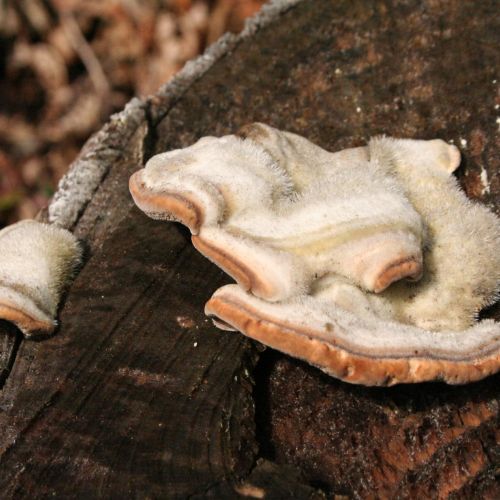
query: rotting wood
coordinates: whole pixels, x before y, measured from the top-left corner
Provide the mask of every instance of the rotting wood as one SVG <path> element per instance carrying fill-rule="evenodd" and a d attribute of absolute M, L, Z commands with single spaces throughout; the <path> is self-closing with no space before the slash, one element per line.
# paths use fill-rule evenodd
<path fill-rule="evenodd" d="M 0 389 L 2 388 L 6 380 L 9 375 L 15 360 L 15 357 L 21 341 L 21 332 L 12 324 L 6 321 L 0 320 L 0 343 L 1 341 L 0 350 Z"/>
<path fill-rule="evenodd" d="M 61 315 L 62 329 L 49 341 L 21 344 L 16 362 L 1 394 L 0 485 L 5 497 L 56 495 L 227 497 L 234 492 L 259 494 L 256 461 L 260 455 L 277 463 L 281 479 L 267 482 L 268 499 L 284 492 L 282 467 L 294 466 L 301 474 L 290 483 L 301 499 L 312 495 L 306 483 L 333 495 L 397 497 L 498 497 L 500 394 L 498 376 L 460 388 L 434 384 L 375 389 L 351 386 L 329 378 L 302 363 L 268 350 L 260 355 L 256 345 L 235 334 L 217 331 L 203 318 L 203 301 L 227 278 L 193 250 L 185 233 L 173 224 L 150 221 L 132 208 L 126 190 L 126 180 L 140 158 L 166 149 L 187 146 L 203 135 L 223 135 L 255 120 L 300 133 L 331 151 L 361 144 L 374 134 L 453 140 L 465 156 L 458 178 L 468 194 L 499 209 L 500 185 L 495 105 L 500 105 L 495 69 L 499 66 L 498 46 L 500 29 L 494 1 L 468 3 L 407 0 L 400 2 L 322 1 L 299 3 L 276 23 L 233 45 L 232 53 L 219 59 L 198 81 L 190 83 L 174 100 L 160 95 L 150 100 L 145 114 L 104 177 L 76 226 L 77 235 L 89 235 L 90 258 L 70 291 Z M 499 319 L 498 306 L 488 313 Z"/>
<path fill-rule="evenodd" d="M 244 474 L 251 466 L 254 456 L 252 385 L 249 379 L 257 352 L 248 341 L 233 335 L 212 335 L 213 327 L 203 314 L 203 304 L 209 293 L 207 282 L 221 283 L 226 277 L 195 252 L 186 236 L 177 226 L 145 221 L 135 208 L 105 243 L 101 252 L 92 257 L 74 282 L 60 319 L 64 327 L 51 341 L 22 344 L 16 366 L 3 391 L 3 404 L 10 400 L 18 411 L 15 420 L 3 413 L 0 426 L 10 431 L 2 437 L 2 445 L 11 449 L 3 455 L 0 487 L 5 497 L 21 493 L 27 496 L 48 495 L 56 488 L 58 495 L 66 496 L 77 490 L 80 495 L 129 496 L 131 492 L 149 491 L 154 496 L 166 491 L 174 497 L 188 495 L 224 478 Z M 20 476 L 12 473 L 21 460 L 25 471 Z M 14 382 L 20 379 L 25 381 L 19 388 Z"/>

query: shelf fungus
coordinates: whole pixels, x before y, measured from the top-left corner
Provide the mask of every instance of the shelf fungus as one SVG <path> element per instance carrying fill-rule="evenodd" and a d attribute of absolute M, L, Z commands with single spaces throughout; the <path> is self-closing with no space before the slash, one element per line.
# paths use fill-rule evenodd
<path fill-rule="evenodd" d="M 152 218 L 179 221 L 190 228 L 194 247 L 233 277 L 237 283 L 217 290 L 206 305 L 206 312 L 220 328 L 235 329 L 270 346 L 304 360 L 345 381 L 369 385 L 384 385 L 431 380 L 461 383 L 477 380 L 500 370 L 500 324 L 490 320 L 477 321 L 478 311 L 496 301 L 500 284 L 500 221 L 489 209 L 468 200 L 451 174 L 461 162 L 458 149 L 440 140 L 421 141 L 380 137 L 370 140 L 367 146 L 330 153 L 297 135 L 257 123 L 242 128 L 238 134 L 220 138 L 206 137 L 189 147 L 157 155 L 130 178 L 130 190 L 137 205 Z"/>
<path fill-rule="evenodd" d="M 0 318 L 14 323 L 26 337 L 51 334 L 55 327 L 57 308 L 64 290 L 74 274 L 81 257 L 81 249 L 75 237 L 66 230 L 27 219 L 0 230 Z"/>

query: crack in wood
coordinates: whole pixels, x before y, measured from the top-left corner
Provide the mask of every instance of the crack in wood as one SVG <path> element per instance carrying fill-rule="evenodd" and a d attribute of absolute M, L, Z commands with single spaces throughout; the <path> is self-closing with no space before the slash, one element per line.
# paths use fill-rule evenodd
<path fill-rule="evenodd" d="M 18 351 L 22 341 L 22 334 L 14 325 L 9 322 L 0 319 L 0 391 L 4 386 L 12 370 L 16 357 Z"/>

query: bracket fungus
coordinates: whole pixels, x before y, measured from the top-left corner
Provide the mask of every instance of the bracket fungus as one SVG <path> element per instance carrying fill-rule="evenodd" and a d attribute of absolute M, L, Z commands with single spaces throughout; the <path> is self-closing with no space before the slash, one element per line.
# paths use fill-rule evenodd
<path fill-rule="evenodd" d="M 500 220 L 484 206 L 468 200 L 451 174 L 460 164 L 459 149 L 440 140 L 411 140 L 380 137 L 371 139 L 367 146 L 331 153 L 297 135 L 257 123 L 242 128 L 238 135 L 202 138 L 192 146 L 157 155 L 130 178 L 130 190 L 137 205 L 152 218 L 179 221 L 191 230 L 194 247 L 234 278 L 238 285 L 228 285 L 216 291 L 205 307 L 220 328 L 235 329 L 270 346 L 304 360 L 345 381 L 370 385 L 385 385 L 436 380 L 459 384 L 479 379 L 500 370 L 500 324 L 490 320 L 476 321 L 479 311 L 497 299 L 500 282 Z"/>
<path fill-rule="evenodd" d="M 75 237 L 67 230 L 30 220 L 25 220 L 4 228 L 0 232 L 0 318 L 14 323 L 26 337 L 51 334 L 55 327 L 57 308 L 64 290 L 73 275 L 81 257 L 81 249 Z"/>

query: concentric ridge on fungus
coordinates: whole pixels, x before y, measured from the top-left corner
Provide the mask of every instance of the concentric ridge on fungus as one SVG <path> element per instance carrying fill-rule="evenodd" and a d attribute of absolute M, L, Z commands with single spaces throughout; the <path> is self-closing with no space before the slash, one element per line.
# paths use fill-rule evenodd
<path fill-rule="evenodd" d="M 189 147 L 157 155 L 130 178 L 130 189 L 136 204 L 152 218 L 180 221 L 191 229 L 194 247 L 232 276 L 238 284 L 218 289 L 206 305 L 206 313 L 215 317 L 217 326 L 235 329 L 268 345 L 305 360 L 336 377 L 354 383 L 381 385 L 432 380 L 461 383 L 479 379 L 500 369 L 500 325 L 491 321 L 475 322 L 478 311 L 495 300 L 500 282 L 500 220 L 484 206 L 468 201 L 451 174 L 461 161 L 457 148 L 439 140 L 424 141 L 384 138 L 373 138 L 367 146 L 330 153 L 300 136 L 257 123 L 244 127 L 238 134 L 219 138 L 205 137 Z"/>

